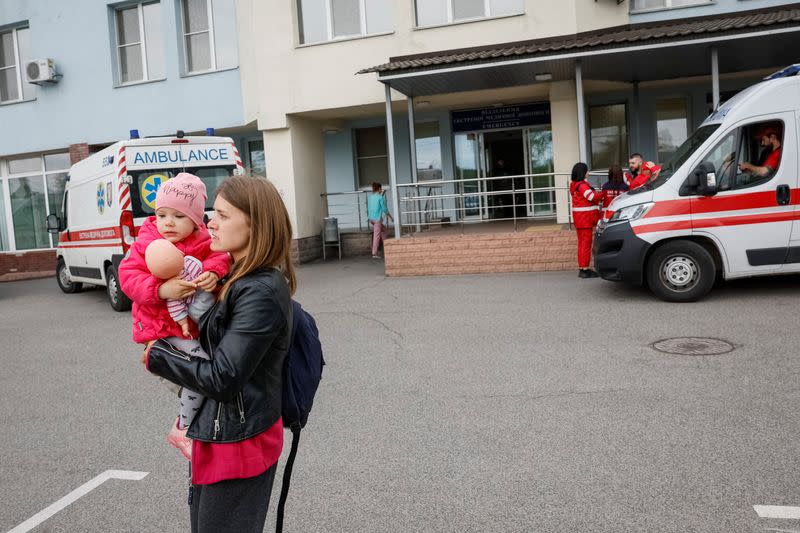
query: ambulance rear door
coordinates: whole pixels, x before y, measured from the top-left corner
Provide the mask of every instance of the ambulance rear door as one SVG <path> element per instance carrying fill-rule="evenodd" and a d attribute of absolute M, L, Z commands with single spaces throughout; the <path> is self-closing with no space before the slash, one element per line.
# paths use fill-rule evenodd
<path fill-rule="evenodd" d="M 777 273 L 783 270 L 789 251 L 789 243 L 795 214 L 796 192 L 798 185 L 797 150 L 793 148 L 784 151 L 783 147 L 797 147 L 797 132 L 795 112 L 786 112 L 763 115 L 742 121 L 724 135 L 718 143 L 701 160 L 712 164 L 716 170 L 717 195 L 709 196 L 694 196 L 689 200 L 693 234 L 710 237 L 722 246 L 727 260 L 729 278 L 766 273 Z M 773 147 L 764 144 L 764 133 L 772 129 L 778 129 L 782 142 L 782 155 L 777 169 L 762 175 L 757 172 L 743 171 L 739 165 L 745 161 L 763 169 Z"/>
<path fill-rule="evenodd" d="M 157 145 L 127 145 L 125 157 L 127 174 L 131 177 L 130 192 L 131 208 L 137 229 L 146 218 L 154 214 L 156 193 L 161 184 L 182 172 L 187 172 L 197 175 L 205 184 L 207 193 L 206 212 L 211 211 L 217 187 L 227 178 L 234 174 L 235 169 L 241 168 L 241 162 L 232 141 L 224 142 L 209 142 L 204 138 L 189 137 L 184 139 L 188 142 L 178 144 L 168 143 Z"/>

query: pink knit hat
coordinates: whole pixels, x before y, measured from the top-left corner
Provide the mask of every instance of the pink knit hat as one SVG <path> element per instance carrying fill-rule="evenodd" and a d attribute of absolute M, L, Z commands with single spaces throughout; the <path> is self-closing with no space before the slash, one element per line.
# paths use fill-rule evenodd
<path fill-rule="evenodd" d="M 202 228 L 207 197 L 206 188 L 203 182 L 195 175 L 183 172 L 163 183 L 157 191 L 155 203 L 156 209 L 165 207 L 174 209 L 189 217 L 198 227 Z"/>

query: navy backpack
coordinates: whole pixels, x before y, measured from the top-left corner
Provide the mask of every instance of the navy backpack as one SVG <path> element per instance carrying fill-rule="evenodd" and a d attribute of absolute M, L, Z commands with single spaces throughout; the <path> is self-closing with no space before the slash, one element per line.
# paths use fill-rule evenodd
<path fill-rule="evenodd" d="M 290 346 L 287 355 L 283 371 L 282 414 L 283 425 L 292 432 L 292 447 L 284 471 L 283 481 L 277 513 L 276 531 L 280 533 L 282 529 L 285 503 L 288 493 L 293 465 L 296 456 L 301 430 L 306 424 L 322 374 L 322 368 L 325 364 L 317 327 L 314 318 L 304 310 L 298 302 L 291 300 L 293 320 Z"/>

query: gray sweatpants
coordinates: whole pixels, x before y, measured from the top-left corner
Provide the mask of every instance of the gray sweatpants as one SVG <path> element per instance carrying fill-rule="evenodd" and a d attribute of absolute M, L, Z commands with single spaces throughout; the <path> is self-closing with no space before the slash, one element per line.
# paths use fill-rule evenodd
<path fill-rule="evenodd" d="M 204 397 L 198 393 L 182 387 L 180 394 L 179 424 L 181 428 L 188 428 L 202 404 Z M 213 294 L 198 290 L 188 308 L 190 318 L 197 323 L 205 312 L 213 306 L 215 299 Z M 189 339 L 178 337 L 169 337 L 165 340 L 181 351 L 195 357 L 199 357 L 208 360 L 210 356 L 203 350 L 198 339 Z"/>

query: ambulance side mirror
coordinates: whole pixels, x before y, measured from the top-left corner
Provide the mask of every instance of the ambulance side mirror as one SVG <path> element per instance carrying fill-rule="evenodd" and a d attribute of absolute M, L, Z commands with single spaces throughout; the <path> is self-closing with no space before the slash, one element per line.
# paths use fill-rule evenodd
<path fill-rule="evenodd" d="M 51 214 L 47 216 L 46 221 L 47 227 L 47 231 L 52 234 L 57 234 L 61 229 L 61 222 L 59 217 L 55 214 Z"/>
<path fill-rule="evenodd" d="M 714 196 L 718 191 L 717 187 L 716 170 L 713 164 L 709 162 L 703 162 L 695 169 L 689 177 L 688 182 L 689 186 L 699 195 L 706 196 Z"/>

